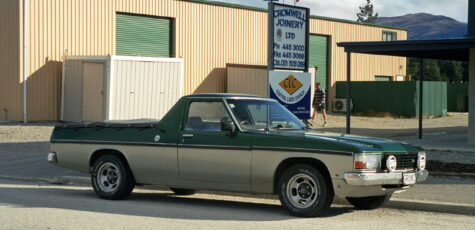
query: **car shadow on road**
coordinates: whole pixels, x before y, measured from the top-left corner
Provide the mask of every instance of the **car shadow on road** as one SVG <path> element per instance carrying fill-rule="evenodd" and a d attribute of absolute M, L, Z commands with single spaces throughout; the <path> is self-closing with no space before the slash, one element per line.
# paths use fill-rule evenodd
<path fill-rule="evenodd" d="M 142 191 L 133 193 L 128 200 L 113 201 L 101 199 L 96 196 L 90 187 L 59 186 L 25 186 L 22 184 L 10 184 L 6 187 L 2 186 L 3 182 L 0 186 L 0 205 L 5 205 L 10 204 L 14 207 L 37 208 L 51 208 L 124 215 L 178 219 L 201 220 L 222 220 L 245 221 L 273 221 L 293 219 L 301 219 L 288 214 L 285 209 L 275 202 L 268 203 L 264 203 L 244 201 L 234 201 L 241 198 L 218 197 L 214 196 L 208 198 L 198 197 L 200 194 L 193 196 L 176 196 L 170 192 Z M 333 207 L 322 217 L 330 217 L 352 212 L 354 209 L 350 207 Z"/>

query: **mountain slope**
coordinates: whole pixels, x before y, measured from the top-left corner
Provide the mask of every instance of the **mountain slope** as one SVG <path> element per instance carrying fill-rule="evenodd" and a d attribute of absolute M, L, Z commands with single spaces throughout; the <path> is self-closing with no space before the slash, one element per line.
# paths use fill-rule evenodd
<path fill-rule="evenodd" d="M 433 15 L 425 13 L 417 13 L 415 14 L 408 14 L 403 16 L 391 17 L 378 17 L 376 23 L 378 24 L 391 26 L 400 27 L 408 29 L 408 40 L 440 39 L 453 38 L 457 38 L 461 37 L 465 35 L 467 31 L 467 24 L 460 22 L 448 17 L 439 15 Z"/>

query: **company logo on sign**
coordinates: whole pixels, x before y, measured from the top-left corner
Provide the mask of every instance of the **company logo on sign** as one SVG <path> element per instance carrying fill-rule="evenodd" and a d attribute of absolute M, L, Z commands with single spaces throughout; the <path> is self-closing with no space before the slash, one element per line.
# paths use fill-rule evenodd
<path fill-rule="evenodd" d="M 277 31 L 277 35 L 276 33 L 278 41 L 280 41 L 282 38 L 282 31 L 283 30 L 279 29 Z"/>
<path fill-rule="evenodd" d="M 280 86 L 291 95 L 299 89 L 303 84 L 297 79 L 292 75 L 289 75 L 279 83 Z"/>
<path fill-rule="evenodd" d="M 311 96 L 311 88 L 312 82 L 310 73 L 301 72 L 279 71 L 268 71 L 269 91 L 269 97 L 277 100 L 281 104 L 294 114 L 301 119 L 308 119 L 310 116 L 310 112 L 311 104 L 310 106 Z"/>

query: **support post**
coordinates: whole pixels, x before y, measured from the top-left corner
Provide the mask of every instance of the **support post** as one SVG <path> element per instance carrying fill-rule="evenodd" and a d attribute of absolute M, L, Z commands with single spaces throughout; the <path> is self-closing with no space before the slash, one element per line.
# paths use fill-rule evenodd
<path fill-rule="evenodd" d="M 350 134 L 351 132 L 351 128 L 350 119 L 351 113 L 350 108 L 351 110 L 350 101 L 350 92 L 351 74 L 351 52 L 347 52 L 347 79 L 346 98 L 346 107 L 347 111 L 346 116 L 346 134 Z"/>
<path fill-rule="evenodd" d="M 420 62 L 419 81 L 419 129 L 418 131 L 419 139 L 422 139 L 422 128 L 423 120 L 422 122 L 423 114 L 423 91 L 424 73 L 424 68 L 423 64 L 424 64 L 423 58 L 420 58 Z"/>
<path fill-rule="evenodd" d="M 23 3 L 23 121 L 26 125 L 27 121 L 27 71 L 27 24 L 27 14 L 28 0 L 24 0 Z"/>
<path fill-rule="evenodd" d="M 469 86 L 468 92 L 469 96 L 468 100 L 469 104 L 468 107 L 469 111 L 468 134 L 468 144 L 471 145 L 475 146 L 475 48 L 471 48 L 470 50 L 469 67 L 469 78 L 468 82 Z M 475 15 L 472 16 L 475 18 Z M 473 31 L 475 32 L 475 28 Z M 474 4 L 472 5 L 475 5 L 475 1 Z"/>

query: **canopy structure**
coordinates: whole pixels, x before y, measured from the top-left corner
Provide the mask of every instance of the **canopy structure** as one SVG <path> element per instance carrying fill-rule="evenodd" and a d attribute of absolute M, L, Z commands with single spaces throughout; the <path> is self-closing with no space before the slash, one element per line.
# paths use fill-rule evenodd
<path fill-rule="evenodd" d="M 346 53 L 360 53 L 382 55 L 422 58 L 427 59 L 440 59 L 444 60 L 469 61 L 470 49 L 475 47 L 475 37 L 466 37 L 468 38 L 435 40 L 407 40 L 395 41 L 373 42 L 344 42 L 338 43 L 338 46 L 344 47 Z"/>
<path fill-rule="evenodd" d="M 463 61 L 469 61 L 470 57 L 470 49 L 475 48 L 475 37 L 465 37 L 467 38 L 432 40 L 409 40 L 395 41 L 373 42 L 343 42 L 336 44 L 340 47 L 344 47 L 345 51 L 347 54 L 347 87 L 346 91 L 347 99 L 347 116 L 346 133 L 351 133 L 350 114 L 350 93 L 351 73 L 350 69 L 351 65 L 351 53 L 359 53 L 379 55 L 384 55 L 408 57 L 420 58 L 421 63 L 420 67 L 419 114 L 419 138 L 422 139 L 422 124 L 423 92 L 423 83 L 424 79 L 423 60 L 426 59 L 437 59 Z"/>

